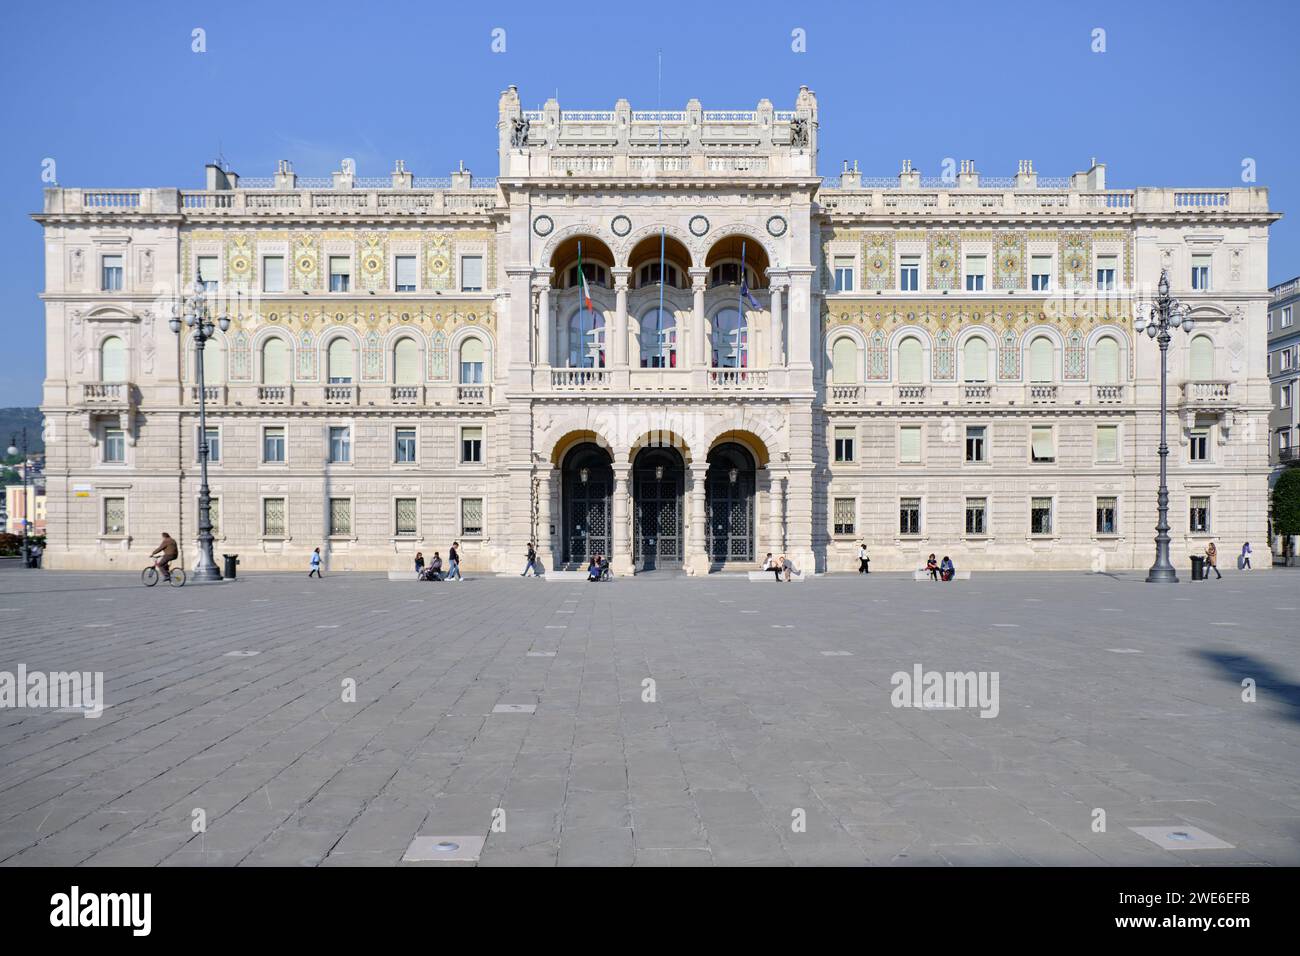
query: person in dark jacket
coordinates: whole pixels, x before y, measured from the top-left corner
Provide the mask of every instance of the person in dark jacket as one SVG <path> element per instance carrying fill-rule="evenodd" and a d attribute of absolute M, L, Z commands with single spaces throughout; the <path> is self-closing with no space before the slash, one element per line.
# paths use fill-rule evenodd
<path fill-rule="evenodd" d="M 433 556 L 429 563 L 426 573 L 426 579 L 432 581 L 442 581 L 443 577 L 442 573 L 443 563 L 439 552 L 435 551 Z"/>
<path fill-rule="evenodd" d="M 454 542 L 449 551 L 448 562 L 448 572 L 446 576 L 446 581 L 457 580 L 462 582 L 464 580 L 460 573 L 459 566 L 460 555 L 458 549 L 458 542 Z"/>
<path fill-rule="evenodd" d="M 537 565 L 537 557 L 533 542 L 528 543 L 526 555 L 526 564 L 524 569 L 520 576 L 525 578 L 531 568 L 535 577 L 540 573 Z"/>
<path fill-rule="evenodd" d="M 952 581 L 955 575 L 955 567 L 949 556 L 945 555 L 942 559 L 939 568 L 940 576 L 943 581 Z"/>
<path fill-rule="evenodd" d="M 425 562 L 422 552 L 417 552 L 414 560 L 415 571 L 418 579 L 422 578 Z"/>
<path fill-rule="evenodd" d="M 150 557 L 161 555 L 155 563 L 162 573 L 165 580 L 170 581 L 170 575 L 169 564 L 178 558 L 178 546 L 176 542 L 167 532 L 163 532 L 160 544 L 150 555 Z"/>

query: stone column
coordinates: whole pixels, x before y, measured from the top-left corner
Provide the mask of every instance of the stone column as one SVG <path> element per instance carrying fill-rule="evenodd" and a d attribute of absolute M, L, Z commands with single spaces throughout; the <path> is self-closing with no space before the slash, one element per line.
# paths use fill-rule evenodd
<path fill-rule="evenodd" d="M 554 326 L 551 315 L 550 296 L 550 281 L 540 287 L 538 295 L 538 346 L 539 352 L 536 363 L 541 366 L 552 366 L 552 349 L 554 338 Z"/>
<path fill-rule="evenodd" d="M 627 311 L 628 291 L 631 269 L 624 267 L 612 269 L 616 295 L 616 310 L 614 326 L 614 340 L 611 351 L 613 368 L 628 368 L 628 320 Z"/>
<path fill-rule="evenodd" d="M 707 464 L 699 463 L 687 472 L 690 522 L 687 538 L 687 550 L 684 556 L 684 567 L 692 574 L 704 575 L 709 572 L 710 562 L 707 545 L 708 533 L 706 511 L 706 478 Z"/>
<path fill-rule="evenodd" d="M 632 546 L 630 528 L 630 492 L 629 485 L 630 465 L 623 463 L 615 463 L 613 467 L 614 475 L 614 485 L 612 505 L 611 543 L 612 563 L 614 575 L 631 575 L 633 571 Z"/>
<path fill-rule="evenodd" d="M 775 555 L 781 553 L 785 547 L 784 522 L 784 493 L 782 476 L 774 471 L 769 471 L 769 548 Z"/>
<path fill-rule="evenodd" d="M 693 281 L 693 308 L 689 354 L 689 368 L 707 368 L 709 364 L 709 356 L 706 346 L 704 298 L 708 273 L 708 269 L 692 269 L 690 273 Z"/>
<path fill-rule="evenodd" d="M 783 286 L 774 283 L 770 288 L 771 332 L 771 339 L 769 367 L 774 368 L 784 366 L 783 301 Z"/>
<path fill-rule="evenodd" d="M 794 368 L 811 370 L 812 342 L 814 336 L 819 330 L 819 317 L 813 314 L 811 298 L 812 268 L 795 270 L 792 266 L 790 273 L 790 299 L 788 364 Z"/>
<path fill-rule="evenodd" d="M 556 567 L 556 551 L 554 538 L 550 531 L 553 520 L 552 497 L 559 474 L 548 462 L 538 470 L 538 519 L 536 533 L 537 539 L 534 543 L 542 566 L 548 572 Z"/>

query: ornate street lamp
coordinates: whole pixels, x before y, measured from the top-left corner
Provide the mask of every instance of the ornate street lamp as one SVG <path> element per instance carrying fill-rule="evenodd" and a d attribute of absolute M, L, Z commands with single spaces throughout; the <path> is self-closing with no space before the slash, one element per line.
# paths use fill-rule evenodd
<path fill-rule="evenodd" d="M 1145 331 L 1148 337 L 1156 340 L 1160 349 L 1160 420 L 1158 518 L 1156 528 L 1156 557 L 1146 579 L 1146 583 L 1177 583 L 1178 579 L 1169 556 L 1170 541 L 1168 515 L 1167 459 L 1169 452 L 1167 441 L 1167 356 L 1172 330 L 1181 327 L 1185 333 L 1193 329 L 1190 306 L 1170 297 L 1167 270 L 1162 270 L 1155 301 L 1151 303 L 1138 303 L 1134 329 L 1139 333 Z"/>
<path fill-rule="evenodd" d="M 31 464 L 28 448 L 27 431 L 25 427 L 21 430 L 22 478 L 22 517 L 23 525 L 22 556 L 22 565 L 25 569 L 30 566 L 30 547 L 29 530 L 31 526 L 31 513 L 34 509 L 33 502 L 29 501 L 27 490 Z M 17 436 L 11 436 L 11 443 L 7 450 L 8 456 L 14 456 L 20 453 Z"/>
<path fill-rule="evenodd" d="M 180 299 L 176 304 L 178 314 L 173 314 L 168 325 L 177 336 L 181 333 L 182 323 L 192 329 L 195 342 L 199 405 L 199 451 L 201 475 L 199 495 L 199 521 L 198 525 L 199 557 L 189 580 L 201 583 L 219 582 L 222 577 L 214 559 L 208 478 L 208 445 L 206 435 L 206 394 L 204 374 L 204 349 L 207 341 L 213 337 L 217 326 L 223 333 L 228 330 L 230 323 L 229 317 L 223 314 L 214 323 L 207 300 L 205 287 L 201 277 L 194 284 L 191 294 Z"/>

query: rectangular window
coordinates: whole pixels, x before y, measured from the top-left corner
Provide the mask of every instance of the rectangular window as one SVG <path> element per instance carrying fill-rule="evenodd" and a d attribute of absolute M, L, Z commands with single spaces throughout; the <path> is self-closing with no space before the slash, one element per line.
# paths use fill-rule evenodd
<path fill-rule="evenodd" d="M 1290 429 L 1285 427 L 1278 430 L 1276 434 L 1277 438 L 1277 447 L 1279 454 L 1289 451 L 1291 446 L 1291 442 Z"/>
<path fill-rule="evenodd" d="M 461 257 L 461 291 L 472 292 L 483 291 L 483 258 L 479 256 L 468 256 Z"/>
<path fill-rule="evenodd" d="M 408 255 L 396 256 L 395 263 L 395 292 L 416 292 L 416 257 Z"/>
<path fill-rule="evenodd" d="M 101 290 L 106 291 L 120 291 L 123 287 L 123 265 L 124 259 L 122 255 L 103 255 L 101 262 L 102 269 L 101 282 Z"/>
<path fill-rule="evenodd" d="M 919 291 L 920 255 L 903 255 L 900 260 L 900 291 Z"/>
<path fill-rule="evenodd" d="M 1099 255 L 1096 259 L 1096 288 L 1100 291 L 1113 291 L 1116 286 L 1116 269 L 1117 257 L 1113 255 Z"/>
<path fill-rule="evenodd" d="M 1189 513 L 1189 529 L 1191 533 L 1210 533 L 1210 500 L 1208 496 L 1192 496 L 1190 500 Z"/>
<path fill-rule="evenodd" d="M 416 429 L 412 427 L 400 427 L 395 430 L 395 463 L 416 463 Z"/>
<path fill-rule="evenodd" d="M 1055 461 L 1054 435 L 1052 426 L 1031 426 L 1031 462 L 1051 463 Z"/>
<path fill-rule="evenodd" d="M 834 498 L 833 525 L 835 535 L 853 535 L 855 531 L 855 520 L 856 500 L 852 498 Z"/>
<path fill-rule="evenodd" d="M 921 498 L 901 498 L 899 508 L 899 533 L 903 536 L 914 536 L 921 534 Z"/>
<path fill-rule="evenodd" d="M 201 256 L 197 258 L 196 280 L 202 283 L 205 292 L 214 293 L 218 291 L 220 275 L 219 260 L 217 256 Z"/>
<path fill-rule="evenodd" d="M 1189 460 L 1193 462 L 1209 462 L 1209 428 L 1199 428 L 1191 431 L 1189 438 Z"/>
<path fill-rule="evenodd" d="M 350 291 L 351 263 L 350 256 L 329 256 L 329 287 L 331 292 L 346 292 Z"/>
<path fill-rule="evenodd" d="M 1292 357 L 1292 352 L 1290 348 L 1279 351 L 1279 371 L 1287 371 L 1291 369 L 1293 364 Z"/>
<path fill-rule="evenodd" d="M 461 502 L 461 536 L 477 536 L 483 533 L 483 500 L 479 498 L 463 498 Z"/>
<path fill-rule="evenodd" d="M 331 426 L 329 430 L 328 449 L 330 463 L 347 463 L 351 462 L 350 428 L 346 426 Z"/>
<path fill-rule="evenodd" d="M 283 256 L 265 256 L 263 260 L 263 291 L 270 293 L 281 293 L 285 291 L 285 265 Z"/>
<path fill-rule="evenodd" d="M 1117 462 L 1119 458 L 1118 437 L 1118 425 L 1098 425 L 1096 429 L 1096 461 L 1101 462 Z"/>
<path fill-rule="evenodd" d="M 1211 256 L 1207 254 L 1192 255 L 1192 290 L 1207 291 L 1211 289 Z"/>
<path fill-rule="evenodd" d="M 1287 306 L 1281 310 L 1281 328 L 1287 328 L 1291 326 L 1293 322 L 1293 307 Z"/>
<path fill-rule="evenodd" d="M 286 499 L 280 497 L 263 499 L 263 537 L 284 537 L 286 533 Z"/>
<path fill-rule="evenodd" d="M 409 497 L 395 499 L 395 522 L 394 527 L 396 536 L 414 536 L 417 532 L 417 499 Z"/>
<path fill-rule="evenodd" d="M 899 430 L 899 460 L 903 463 L 920 463 L 922 457 L 921 426 L 902 426 Z"/>
<path fill-rule="evenodd" d="M 1278 405 L 1279 409 L 1289 409 L 1292 404 L 1292 385 L 1286 384 L 1280 387 L 1280 395 Z"/>
<path fill-rule="evenodd" d="M 966 498 L 965 521 L 966 534 L 972 536 L 982 536 L 987 534 L 987 498 Z"/>
<path fill-rule="evenodd" d="M 1052 531 L 1052 499 L 1048 497 L 1036 497 L 1031 499 L 1031 535 L 1050 535 Z"/>
<path fill-rule="evenodd" d="M 110 537 L 123 537 L 126 533 L 126 499 L 122 497 L 105 497 L 103 505 L 104 535 Z"/>
<path fill-rule="evenodd" d="M 835 427 L 834 432 L 834 453 L 836 462 L 853 462 L 855 451 L 854 445 L 855 429 L 851 427 Z"/>
<path fill-rule="evenodd" d="M 1036 291 L 1050 291 L 1052 286 L 1052 257 L 1048 255 L 1033 255 L 1031 259 L 1031 290 Z"/>
<path fill-rule="evenodd" d="M 466 463 L 482 463 L 482 449 L 483 429 L 479 427 L 462 427 L 461 432 L 461 462 Z"/>
<path fill-rule="evenodd" d="M 329 536 L 351 536 L 352 532 L 351 511 L 351 498 L 330 498 L 329 503 Z"/>
<path fill-rule="evenodd" d="M 966 291 L 983 291 L 985 287 L 985 278 L 987 267 L 987 257 L 982 255 L 971 255 L 966 258 L 965 285 Z"/>
<path fill-rule="evenodd" d="M 126 459 L 124 430 L 120 429 L 106 429 L 104 433 L 103 454 L 103 463 L 124 463 Z"/>
<path fill-rule="evenodd" d="M 263 463 L 284 463 L 286 459 L 286 429 L 282 426 L 270 426 L 263 429 Z"/>
<path fill-rule="evenodd" d="M 986 458 L 986 426 L 967 426 L 965 441 L 965 461 L 970 462 L 984 462 Z"/>
<path fill-rule="evenodd" d="M 1096 534 L 1101 535 L 1113 535 L 1117 533 L 1117 497 L 1099 497 L 1096 501 Z"/>
<path fill-rule="evenodd" d="M 207 452 L 208 461 L 214 463 L 221 462 L 221 447 L 220 430 L 214 426 L 206 428 Z M 196 429 L 196 439 L 201 442 L 205 434 Z M 202 450 L 196 447 L 196 460 L 198 460 Z"/>
<path fill-rule="evenodd" d="M 849 292 L 854 290 L 854 258 L 850 256 L 834 256 L 833 261 L 835 292 Z"/>

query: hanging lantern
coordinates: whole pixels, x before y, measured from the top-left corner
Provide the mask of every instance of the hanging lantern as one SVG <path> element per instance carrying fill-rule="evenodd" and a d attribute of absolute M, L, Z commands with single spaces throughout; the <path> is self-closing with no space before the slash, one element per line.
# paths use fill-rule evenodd
<path fill-rule="evenodd" d="M 579 479 L 582 484 L 587 484 L 589 479 L 589 470 L 586 466 L 579 470 Z"/>
<path fill-rule="evenodd" d="M 661 464 L 657 466 L 655 466 L 654 473 L 656 481 L 662 480 L 664 476 L 664 468 Z"/>
<path fill-rule="evenodd" d="M 735 484 L 738 479 L 738 468 L 733 467 L 729 470 L 728 475 L 730 483 Z"/>

